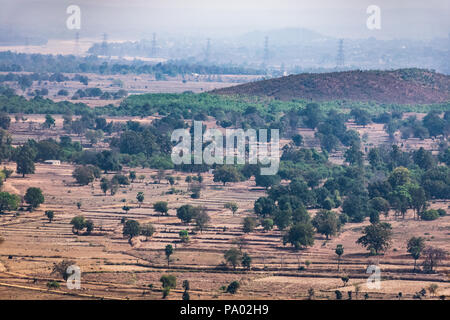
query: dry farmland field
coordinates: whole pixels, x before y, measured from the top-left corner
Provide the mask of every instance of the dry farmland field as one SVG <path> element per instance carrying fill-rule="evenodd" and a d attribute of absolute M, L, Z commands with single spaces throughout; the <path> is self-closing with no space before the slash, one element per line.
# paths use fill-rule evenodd
<path fill-rule="evenodd" d="M 393 214 L 380 219 L 391 223 L 393 230 L 393 244 L 384 255 L 370 256 L 364 248 L 355 243 L 369 222 L 346 224 L 338 235 L 328 240 L 322 235 L 316 234 L 313 246 L 297 251 L 284 244 L 279 230 L 263 231 L 261 227 L 248 234 L 242 231 L 242 219 L 253 214 L 254 201 L 267 193 L 264 188 L 256 187 L 254 179 L 224 185 L 214 182 L 212 173 L 203 174 L 201 198 L 191 199 L 184 173 L 167 170 L 164 174 L 176 177 L 173 187 L 164 179 L 156 179 L 158 171 L 146 168 L 123 168 L 125 174 L 134 169 L 138 178 L 129 185 L 121 186 L 115 195 L 102 192 L 99 179 L 86 186 L 76 185 L 72 175 L 75 166 L 67 163 L 56 165 L 37 163 L 35 173 L 24 177 L 15 173 L 3 183 L 3 191 L 24 195 L 27 187 L 41 187 L 46 202 L 32 212 L 21 210 L 0 215 L 0 234 L 4 240 L 0 246 L 0 299 L 161 299 L 162 289 L 159 279 L 164 274 L 176 275 L 178 286 L 170 292 L 168 299 L 182 299 L 182 280 L 190 280 L 190 299 L 307 299 L 309 289 L 314 288 L 315 299 L 334 299 L 336 290 L 353 292 L 355 298 L 360 299 L 367 293 L 369 299 L 396 299 L 400 291 L 404 299 L 411 299 L 415 293 L 434 284 L 439 285 L 436 294 L 426 296 L 427 300 L 450 295 L 450 259 L 443 260 L 435 274 L 414 273 L 412 259 L 406 250 L 406 241 L 412 236 L 421 236 L 434 246 L 450 251 L 450 214 L 430 222 L 413 220 L 413 210 L 408 210 L 405 219 L 395 219 Z M 12 123 L 10 130 L 14 142 L 22 143 L 29 139 L 57 138 L 61 134 L 62 118 L 55 115 L 56 128 L 49 130 L 38 129 L 28 130 L 30 125 L 44 122 L 43 115 L 27 115 L 27 121 Z M 48 281 L 59 280 L 52 272 L 53 264 L 65 259 L 75 261 L 82 271 L 80 290 L 68 290 L 63 282 L 59 288 L 48 289 Z M 176 209 L 184 204 L 206 207 L 211 222 L 201 233 L 192 225 L 183 224 L 176 216 Z M 136 237 L 130 242 L 122 234 L 122 217 L 144 223 L 151 222 L 157 230 L 151 238 Z M 224 252 L 232 247 L 239 247 L 253 258 L 250 271 L 238 266 L 236 270 L 224 267 Z M 372 124 L 362 128 L 350 123 L 347 125 L 367 134 L 365 145 L 369 147 L 383 143 L 387 138 L 381 125 Z M 97 228 L 89 235 L 77 235 L 72 232 L 71 218 L 80 215 L 91 219 Z M 377 265 L 381 271 L 381 287 L 374 288 L 367 285 L 368 275 L 366 271 L 369 265 Z M 161 200 L 168 202 L 168 215 L 161 215 L 153 210 L 153 203 Z M 221 289 L 236 279 L 242 286 L 233 297 Z M 312 130 L 300 129 L 306 145 L 317 146 Z M 433 140 L 417 141 L 411 139 L 402 142 L 405 149 L 420 142 L 434 150 Z M 339 267 L 334 248 L 340 243 L 346 248 Z M 431 201 L 431 208 L 442 208 L 448 211 L 449 201 Z M 170 243 L 175 248 L 169 265 L 163 248 Z M 224 203 L 235 201 L 240 206 L 235 214 L 224 208 Z M 179 230 L 189 230 L 189 242 L 180 242 Z M 55 219 L 50 223 L 43 213 L 49 209 L 55 212 Z M 342 154 L 333 154 L 330 159 L 342 164 Z M 142 191 L 145 199 L 140 206 L 135 195 Z M 151 122 L 152 118 L 139 119 L 130 117 L 120 119 Z M 351 279 L 344 285 L 341 278 L 345 273 Z M 4 165 L 14 170 L 16 163 L 9 162 Z M 123 211 L 124 206 L 131 208 L 128 212 Z"/>

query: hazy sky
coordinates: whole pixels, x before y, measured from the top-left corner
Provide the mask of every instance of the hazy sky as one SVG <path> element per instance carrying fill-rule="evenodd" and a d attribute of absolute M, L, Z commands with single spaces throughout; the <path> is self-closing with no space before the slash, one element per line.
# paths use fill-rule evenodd
<path fill-rule="evenodd" d="M 326 35 L 347 38 L 374 36 L 378 38 L 394 38 L 398 37 L 419 38 L 426 38 L 447 36 L 450 32 L 450 0 L 444 0 L 268 0 L 115 0 L 1 0 L 0 26 L 9 27 L 13 30 L 26 29 L 40 33 L 67 34 L 65 23 L 67 18 L 66 9 L 71 4 L 80 5 L 82 22 L 80 34 L 94 36 L 103 32 L 108 32 L 112 38 L 128 37 L 138 39 L 153 32 L 194 33 L 211 36 L 218 35 L 235 35 L 255 30 L 263 30 L 288 27 L 303 27 L 318 31 Z M 366 28 L 367 15 L 366 10 L 369 5 L 378 5 L 381 9 L 381 30 L 371 31 Z"/>

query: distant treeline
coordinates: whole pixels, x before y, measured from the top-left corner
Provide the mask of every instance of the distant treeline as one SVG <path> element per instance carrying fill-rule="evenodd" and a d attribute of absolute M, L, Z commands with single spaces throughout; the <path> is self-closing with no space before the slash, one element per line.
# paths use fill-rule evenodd
<path fill-rule="evenodd" d="M 301 100 L 283 101 L 260 97 L 223 96 L 206 93 L 196 94 L 191 93 L 173 94 L 154 94 L 132 95 L 126 98 L 118 107 L 111 104 L 100 107 L 91 108 L 83 103 L 73 103 L 68 101 L 56 102 L 38 95 L 28 100 L 24 97 L 16 94 L 14 90 L 5 86 L 0 86 L 0 111 L 9 113 L 62 114 L 69 112 L 76 115 L 80 115 L 86 112 L 98 115 L 121 116 L 135 116 L 166 115 L 170 113 L 177 113 L 185 119 L 194 117 L 201 120 L 208 116 L 213 116 L 218 121 L 244 122 L 241 114 L 250 115 L 248 121 L 252 123 L 265 124 L 270 123 L 274 124 L 276 119 L 279 123 L 281 128 L 286 127 L 280 120 L 285 116 L 283 121 L 296 122 L 291 119 L 298 110 L 302 110 L 311 102 Z M 450 103 L 426 105 L 406 105 L 335 101 L 319 102 L 320 109 L 325 112 L 332 110 L 348 112 L 353 109 L 360 109 L 368 112 L 371 117 L 387 112 L 418 112 L 427 113 L 433 110 L 443 112 L 450 110 Z M 116 95 L 125 96 L 124 90 L 119 90 Z M 86 88 L 92 91 L 97 89 Z"/>
<path fill-rule="evenodd" d="M 73 55 L 51 55 L 35 54 L 15 53 L 8 51 L 6 52 L 0 52 L 0 72 L 19 72 L 24 71 L 28 72 L 71 73 L 123 74 L 153 74 L 157 77 L 184 75 L 196 73 L 202 75 L 223 74 L 246 75 L 264 75 L 264 71 L 237 66 L 229 64 L 219 65 L 207 65 L 188 63 L 184 61 L 171 61 L 164 63 L 151 64 L 143 61 L 128 61 L 112 62 L 106 59 L 98 58 L 97 56 L 77 57 Z"/>

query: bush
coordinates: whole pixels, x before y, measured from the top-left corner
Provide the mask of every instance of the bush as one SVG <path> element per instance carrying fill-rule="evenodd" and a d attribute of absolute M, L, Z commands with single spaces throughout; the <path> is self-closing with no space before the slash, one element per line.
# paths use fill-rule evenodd
<path fill-rule="evenodd" d="M 420 218 L 425 221 L 430 221 L 438 219 L 440 215 L 437 210 L 431 209 L 420 214 Z"/>
<path fill-rule="evenodd" d="M 443 209 L 441 208 L 437 210 L 437 211 L 440 217 L 441 216 L 442 217 L 446 215 L 446 211 Z"/>
<path fill-rule="evenodd" d="M 240 285 L 238 281 L 235 281 L 231 282 L 228 286 L 226 290 L 227 293 L 235 294 L 239 288 L 240 286 Z"/>
<path fill-rule="evenodd" d="M 50 289 L 56 289 L 60 288 L 60 284 L 56 281 L 51 281 L 47 282 L 47 287 Z"/>

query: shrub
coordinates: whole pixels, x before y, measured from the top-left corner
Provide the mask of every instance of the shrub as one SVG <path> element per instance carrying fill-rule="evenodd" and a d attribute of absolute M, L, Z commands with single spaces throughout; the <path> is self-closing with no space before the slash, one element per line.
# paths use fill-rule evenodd
<path fill-rule="evenodd" d="M 425 211 L 420 214 L 420 218 L 425 221 L 430 221 L 438 219 L 440 215 L 439 214 L 437 210 L 431 209 L 426 211 Z"/>
<path fill-rule="evenodd" d="M 56 289 L 60 288 L 60 284 L 56 281 L 51 281 L 47 282 L 47 287 L 50 289 Z"/>
<path fill-rule="evenodd" d="M 235 281 L 231 282 L 228 286 L 226 290 L 227 293 L 235 294 L 239 288 L 240 287 L 240 283 L 238 281 Z"/>

